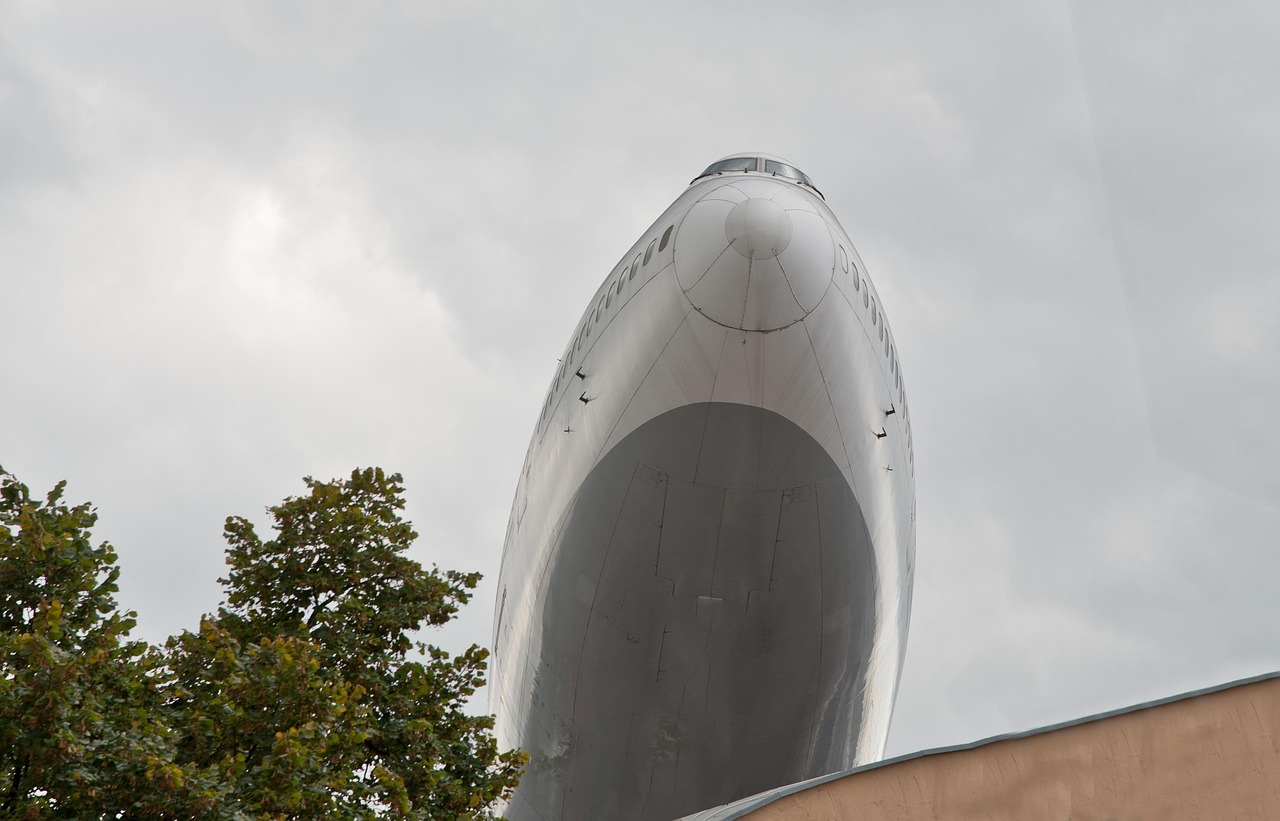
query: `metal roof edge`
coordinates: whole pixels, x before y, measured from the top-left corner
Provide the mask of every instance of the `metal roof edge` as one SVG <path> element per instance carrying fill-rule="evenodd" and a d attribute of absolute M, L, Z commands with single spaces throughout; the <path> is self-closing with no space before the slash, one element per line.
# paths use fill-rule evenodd
<path fill-rule="evenodd" d="M 684 817 L 677 821 L 731 821 L 784 797 L 852 775 L 925 757 L 969 750 L 1000 742 L 1035 736 L 1216 693 L 1259 682 L 1280 678 L 1280 669 L 1207 687 L 1040 727 L 993 736 L 966 743 L 922 750 L 801 781 Z"/>

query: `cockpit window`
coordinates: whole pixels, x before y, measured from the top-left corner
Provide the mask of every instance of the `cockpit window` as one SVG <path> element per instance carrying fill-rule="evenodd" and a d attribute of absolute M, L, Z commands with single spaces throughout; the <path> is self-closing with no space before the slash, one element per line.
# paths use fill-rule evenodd
<path fill-rule="evenodd" d="M 720 161 L 713 164 L 705 170 L 701 176 L 705 176 L 719 173 L 730 172 L 757 171 L 757 159 L 754 157 L 740 157 L 738 158 L 732 158 Z"/>
<path fill-rule="evenodd" d="M 793 167 L 783 163 L 770 160 L 765 160 L 765 173 L 769 173 L 793 179 L 802 183 L 810 187 L 814 187 L 812 181 L 804 174 L 797 169 Z"/>
<path fill-rule="evenodd" d="M 821 193 L 807 176 L 796 168 L 786 163 L 757 157 L 733 157 L 714 163 L 693 180 L 695 182 L 708 176 L 737 172 L 757 172 L 759 164 L 763 163 L 763 173 L 784 177 L 806 186 L 822 197 Z"/>

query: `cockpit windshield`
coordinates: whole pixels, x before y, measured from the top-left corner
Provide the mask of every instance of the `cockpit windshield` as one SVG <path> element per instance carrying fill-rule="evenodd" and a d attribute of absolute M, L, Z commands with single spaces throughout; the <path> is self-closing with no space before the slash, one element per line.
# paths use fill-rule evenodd
<path fill-rule="evenodd" d="M 757 159 L 754 157 L 739 157 L 719 161 L 713 164 L 705 170 L 701 176 L 706 176 L 719 173 L 739 171 L 757 171 Z"/>
<path fill-rule="evenodd" d="M 765 160 L 765 173 L 770 173 L 776 175 L 785 177 L 796 180 L 810 187 L 814 187 L 811 181 L 806 175 L 795 168 L 787 164 L 770 160 Z"/>
<path fill-rule="evenodd" d="M 701 179 L 708 176 L 732 173 L 758 172 L 787 178 L 800 183 L 812 189 L 822 197 L 821 193 L 807 176 L 796 168 L 786 163 L 761 157 L 735 157 L 724 159 L 714 163 L 694 180 Z"/>

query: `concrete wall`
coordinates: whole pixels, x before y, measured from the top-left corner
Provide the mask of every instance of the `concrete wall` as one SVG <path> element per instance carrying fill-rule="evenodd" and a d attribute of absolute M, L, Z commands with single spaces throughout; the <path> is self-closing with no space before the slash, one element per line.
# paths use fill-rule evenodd
<path fill-rule="evenodd" d="M 958 818 L 973 819 L 1280 819 L 1280 678 L 1267 678 L 1034 734 L 894 762 L 862 770 L 781 798 L 738 817 L 761 821 L 803 818 L 807 821 Z"/>

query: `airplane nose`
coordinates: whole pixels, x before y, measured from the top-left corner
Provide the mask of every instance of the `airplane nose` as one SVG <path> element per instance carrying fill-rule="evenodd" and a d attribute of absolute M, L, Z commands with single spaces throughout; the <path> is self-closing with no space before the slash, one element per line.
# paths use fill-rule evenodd
<path fill-rule="evenodd" d="M 714 189 L 693 205 L 681 222 L 675 235 L 674 256 L 677 277 L 685 294 L 696 310 L 722 325 L 738 329 L 763 332 L 780 329 L 803 319 L 821 300 L 831 282 L 835 264 L 835 246 L 827 222 L 807 196 L 788 184 L 766 179 L 744 179 Z"/>
<path fill-rule="evenodd" d="M 793 222 L 783 207 L 771 200 L 760 198 L 751 198 L 737 204 L 729 212 L 725 221 L 725 234 L 734 250 L 746 258 L 763 260 L 775 257 L 787 248 L 793 234 Z"/>

